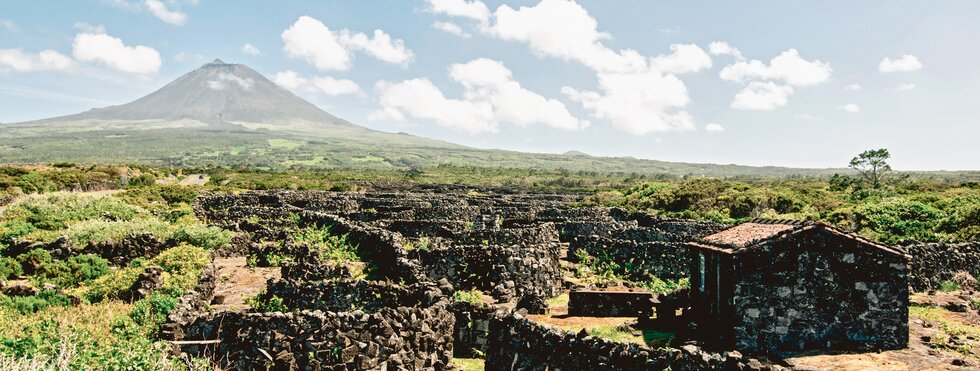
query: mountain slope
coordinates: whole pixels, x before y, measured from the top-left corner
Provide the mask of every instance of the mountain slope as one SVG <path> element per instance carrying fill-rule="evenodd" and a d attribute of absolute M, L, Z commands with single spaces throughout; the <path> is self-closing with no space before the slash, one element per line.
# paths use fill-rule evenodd
<path fill-rule="evenodd" d="M 224 166 L 243 165 L 274 169 L 293 167 L 395 169 L 438 166 L 444 164 L 494 167 L 566 169 L 570 170 L 706 176 L 745 176 L 828 175 L 840 169 L 802 169 L 675 163 L 627 158 L 594 157 L 576 152 L 565 154 L 533 154 L 499 150 L 482 150 L 402 133 L 385 133 L 355 125 L 334 116 L 282 88 L 247 66 L 216 60 L 192 71 L 150 94 L 127 104 L 94 109 L 78 114 L 21 123 L 0 125 L 0 163 L 21 162 L 118 162 L 184 166 Z"/>

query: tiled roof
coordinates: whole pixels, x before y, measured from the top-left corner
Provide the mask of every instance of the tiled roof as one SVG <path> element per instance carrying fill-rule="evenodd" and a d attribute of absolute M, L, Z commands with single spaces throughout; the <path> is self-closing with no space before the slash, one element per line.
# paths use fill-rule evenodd
<path fill-rule="evenodd" d="M 753 221 L 740 224 L 711 235 L 704 237 L 701 241 L 714 245 L 731 248 L 742 248 L 750 245 L 758 241 L 767 239 L 802 226 L 797 223 L 791 224 L 787 224 L 771 222 L 763 223 Z"/>

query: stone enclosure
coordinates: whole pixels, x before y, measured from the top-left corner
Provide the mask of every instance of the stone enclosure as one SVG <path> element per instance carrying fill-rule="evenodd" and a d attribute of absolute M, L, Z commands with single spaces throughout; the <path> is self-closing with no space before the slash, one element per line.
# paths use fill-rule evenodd
<path fill-rule="evenodd" d="M 537 307 L 546 299 L 573 289 L 568 307 L 570 315 L 649 317 L 655 304 L 666 303 L 684 310 L 682 317 L 669 316 L 672 326 L 683 330 L 698 308 L 701 279 L 699 250 L 687 246 L 726 229 L 724 225 L 664 218 L 614 209 L 570 206 L 582 195 L 522 193 L 511 190 L 472 190 L 423 187 L 355 193 L 296 191 L 268 191 L 199 197 L 194 212 L 209 223 L 236 232 L 231 246 L 212 253 L 217 257 L 245 256 L 261 265 L 278 258 L 282 278 L 269 280 L 255 302 L 265 304 L 258 309 L 216 312 L 209 309 L 218 276 L 207 269 L 198 289 L 187 294 L 171 314 L 163 333 L 184 353 L 208 357 L 229 368 L 331 369 L 449 369 L 452 357 L 486 356 L 486 369 L 744 369 L 764 366 L 732 349 L 759 352 L 823 348 L 838 328 L 813 332 L 835 315 L 851 322 L 860 314 L 865 328 L 845 336 L 879 349 L 901 346 L 909 334 L 900 321 L 885 314 L 908 309 L 908 287 L 926 290 L 945 278 L 936 269 L 925 267 L 953 250 L 945 246 L 911 246 L 882 255 L 854 241 L 839 244 L 835 234 L 802 235 L 795 245 L 838 246 L 849 250 L 828 260 L 820 254 L 774 245 L 730 258 L 707 259 L 714 264 L 732 264 L 725 278 L 735 285 L 728 289 L 713 288 L 730 300 L 726 333 L 691 332 L 727 341 L 709 351 L 688 342 L 662 348 L 616 342 L 579 333 L 564 332 L 530 320 L 517 307 Z M 691 279 L 691 294 L 659 297 L 646 293 L 589 292 L 566 281 L 567 271 L 583 253 L 617 263 L 630 278 Z M 359 263 L 349 266 L 324 260 L 312 247 L 293 236 L 301 228 L 323 228 L 355 245 Z M 800 277 L 803 266 L 831 274 Z M 874 261 L 885 262 L 886 269 L 864 270 Z M 924 251 L 923 258 L 908 259 L 904 252 Z M 460 300 L 460 293 L 482 293 L 482 297 Z M 841 300 L 866 306 L 838 308 Z M 854 343 L 842 342 L 831 348 L 850 348 Z M 787 296 L 802 304 L 788 305 Z"/>

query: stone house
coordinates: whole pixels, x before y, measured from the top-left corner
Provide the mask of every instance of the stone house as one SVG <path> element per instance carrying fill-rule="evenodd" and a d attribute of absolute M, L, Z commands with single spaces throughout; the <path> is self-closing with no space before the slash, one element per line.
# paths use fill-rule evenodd
<path fill-rule="evenodd" d="M 905 348 L 908 341 L 908 308 L 909 298 L 907 257 L 899 251 L 853 235 L 822 223 L 756 220 L 740 224 L 687 244 L 692 251 L 691 292 L 691 314 L 696 326 L 695 335 L 718 346 L 746 351 L 779 353 L 810 350 L 852 350 Z"/>

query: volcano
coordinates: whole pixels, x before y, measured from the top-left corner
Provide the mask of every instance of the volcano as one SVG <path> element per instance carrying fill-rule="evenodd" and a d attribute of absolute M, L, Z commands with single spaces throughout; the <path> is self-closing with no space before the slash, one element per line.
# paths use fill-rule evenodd
<path fill-rule="evenodd" d="M 24 124 L 50 124 L 62 122 L 96 121 L 101 122 L 140 122 L 153 121 L 192 122 L 214 125 L 236 125 L 250 129 L 262 128 L 266 129 L 315 133 L 319 131 L 337 130 L 346 131 L 370 131 L 329 114 L 269 80 L 259 73 L 243 64 L 230 64 L 217 59 L 182 76 L 151 94 L 126 104 L 95 109 L 77 114 L 29 122 Z"/>

